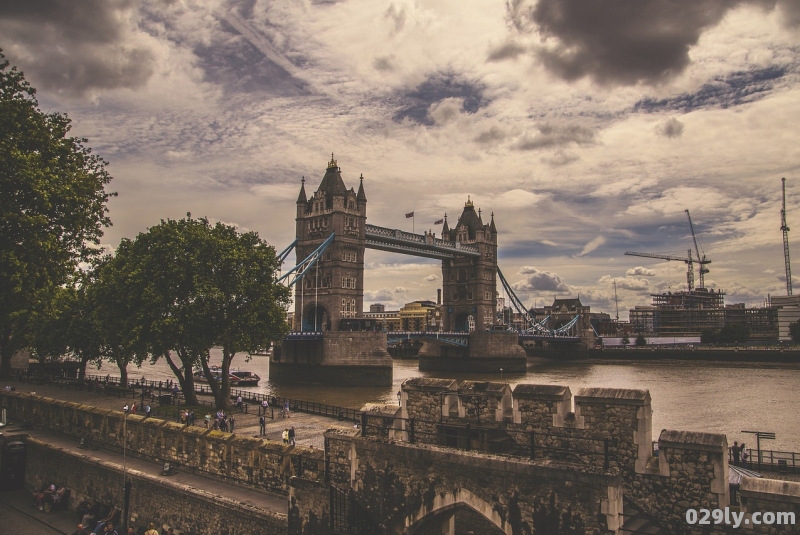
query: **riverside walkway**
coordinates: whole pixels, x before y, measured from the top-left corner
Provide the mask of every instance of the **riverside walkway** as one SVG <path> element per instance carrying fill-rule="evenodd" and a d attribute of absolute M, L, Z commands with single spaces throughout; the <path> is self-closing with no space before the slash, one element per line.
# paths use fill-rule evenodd
<path fill-rule="evenodd" d="M 274 513 L 286 514 L 288 509 L 287 496 L 181 471 L 169 476 L 162 476 L 162 464 L 128 455 L 123 458 L 123 452 L 103 449 L 92 450 L 80 449 L 78 439 L 47 429 L 38 429 L 9 420 L 7 427 L 0 429 L 5 436 L 28 435 L 57 449 L 116 466 L 120 471 L 137 472 L 164 479 L 166 484 L 184 486 L 212 497 L 224 498 Z M 37 534 L 59 533 L 72 534 L 78 523 L 77 513 L 68 510 L 46 513 L 34 507 L 28 490 L 0 494 L 0 515 L 26 525 L 25 529 L 13 532 Z M 324 448 L 324 431 L 334 428 L 352 428 L 352 421 L 295 411 L 291 412 L 288 419 L 278 417 L 277 410 L 267 418 L 266 435 L 260 438 L 280 442 L 283 430 L 291 426 L 295 428 L 297 445 L 319 448 Z M 124 405 L 139 400 L 140 393 L 134 391 L 124 399 L 108 393 L 67 388 L 56 381 L 49 384 L 38 384 L 34 381 L 9 381 L 0 386 L 11 385 L 17 390 L 59 400 L 74 402 L 110 410 L 121 411 Z M 251 405 L 248 412 L 233 411 L 236 421 L 234 433 L 255 437 L 260 436 L 258 408 Z M 197 426 L 206 427 L 202 414 L 197 414 Z M 147 523 L 148 519 L 136 519 L 134 524 Z M 211 398 L 206 397 L 202 400 L 208 403 Z M 177 533 L 181 533 L 179 526 L 175 526 Z"/>

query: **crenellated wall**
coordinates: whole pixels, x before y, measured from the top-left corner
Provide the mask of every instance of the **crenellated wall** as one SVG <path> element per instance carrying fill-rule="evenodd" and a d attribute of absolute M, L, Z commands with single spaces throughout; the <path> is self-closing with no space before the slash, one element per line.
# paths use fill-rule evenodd
<path fill-rule="evenodd" d="M 124 439 L 128 454 L 159 462 L 177 462 L 183 470 L 208 475 L 261 489 L 284 493 L 288 491 L 288 479 L 297 473 L 300 459 L 307 465 L 319 465 L 321 472 L 324 461 L 324 451 L 299 446 L 289 447 L 277 442 L 175 423 L 139 415 L 126 415 L 119 411 L 107 410 L 20 392 L 1 392 L 0 396 L 10 418 L 41 428 L 55 430 L 77 438 L 90 438 L 95 446 L 122 451 Z M 311 475 L 319 472 L 308 472 L 305 477 L 323 477 Z M 123 419 L 127 430 L 123 433 Z"/>

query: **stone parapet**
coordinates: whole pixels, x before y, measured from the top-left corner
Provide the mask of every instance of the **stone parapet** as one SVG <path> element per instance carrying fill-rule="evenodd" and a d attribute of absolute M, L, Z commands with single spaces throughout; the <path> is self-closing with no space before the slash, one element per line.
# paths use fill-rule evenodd
<path fill-rule="evenodd" d="M 572 397 L 569 387 L 556 385 L 544 385 L 520 384 L 513 389 L 513 423 L 532 428 L 530 430 L 545 430 L 551 427 L 562 427 L 567 416 L 571 411 L 571 401 Z"/>

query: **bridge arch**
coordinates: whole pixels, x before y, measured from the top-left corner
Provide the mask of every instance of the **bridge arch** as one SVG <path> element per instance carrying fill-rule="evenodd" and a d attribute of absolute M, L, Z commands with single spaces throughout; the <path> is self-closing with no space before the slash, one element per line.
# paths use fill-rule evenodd
<path fill-rule="evenodd" d="M 506 535 L 513 535 L 511 525 L 504 521 L 496 510 L 488 502 L 466 489 L 460 488 L 443 494 L 437 493 L 431 504 L 424 503 L 416 512 L 409 515 L 405 521 L 405 533 L 414 534 L 416 530 L 422 527 L 425 522 L 437 515 L 465 506 L 477 512 Z"/>
<path fill-rule="evenodd" d="M 302 331 L 307 332 L 319 332 L 331 330 L 330 319 L 330 315 L 324 305 L 320 304 L 311 303 L 306 305 L 302 317 Z"/>

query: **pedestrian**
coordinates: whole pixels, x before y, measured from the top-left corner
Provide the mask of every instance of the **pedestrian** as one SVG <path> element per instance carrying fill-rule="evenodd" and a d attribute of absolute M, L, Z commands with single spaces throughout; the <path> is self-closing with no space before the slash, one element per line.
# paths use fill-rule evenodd
<path fill-rule="evenodd" d="M 265 415 L 261 415 L 259 419 L 260 429 L 260 436 L 264 436 L 265 435 L 265 431 L 266 421 Z"/>
<path fill-rule="evenodd" d="M 288 445 L 289 443 L 289 431 L 290 430 L 286 429 L 282 432 L 282 440 L 284 445 Z"/>
<path fill-rule="evenodd" d="M 152 522 L 148 524 L 148 529 L 144 533 L 144 535 L 159 535 L 157 529 L 156 531 L 155 526 Z"/>
<path fill-rule="evenodd" d="M 261 410 L 262 410 L 264 415 L 266 415 L 269 404 L 266 398 L 261 402 Z"/>
<path fill-rule="evenodd" d="M 232 414 L 229 418 L 229 420 L 230 432 L 233 433 L 235 428 L 235 419 L 233 415 Z"/>
<path fill-rule="evenodd" d="M 145 417 L 147 418 L 151 416 L 151 413 L 152 409 L 150 405 L 148 403 L 145 407 Z"/>
<path fill-rule="evenodd" d="M 131 407 L 131 414 L 136 414 L 137 408 L 137 406 L 135 402 L 132 402 Z"/>
<path fill-rule="evenodd" d="M 290 405 L 288 400 L 287 399 L 284 403 L 284 414 L 285 418 L 289 418 L 289 411 Z"/>
<path fill-rule="evenodd" d="M 295 445 L 295 429 L 293 426 L 289 429 L 288 434 L 289 444 L 293 446 Z"/>
<path fill-rule="evenodd" d="M 240 410 L 242 409 L 243 403 L 243 399 L 241 395 L 239 395 L 236 400 L 236 407 Z"/>

